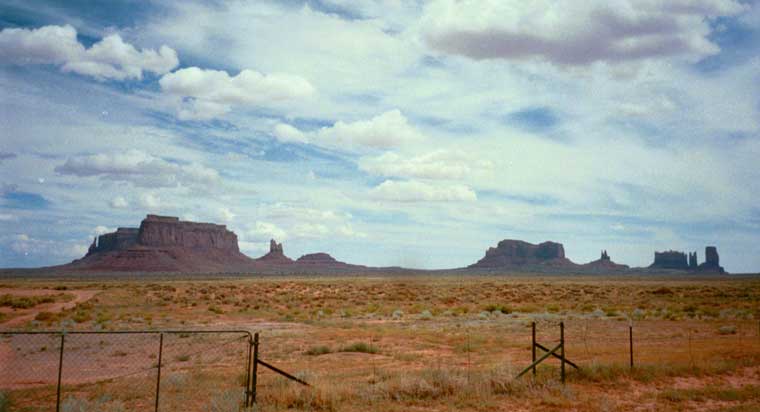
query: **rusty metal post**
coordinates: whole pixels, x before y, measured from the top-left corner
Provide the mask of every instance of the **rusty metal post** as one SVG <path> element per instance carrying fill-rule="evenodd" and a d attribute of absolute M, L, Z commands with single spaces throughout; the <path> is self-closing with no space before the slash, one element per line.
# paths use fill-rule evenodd
<path fill-rule="evenodd" d="M 564 326 L 564 322 L 560 322 L 560 333 L 561 355 L 561 381 L 564 385 L 565 381 L 565 349 Z"/>
<path fill-rule="evenodd" d="M 253 371 L 251 377 L 252 382 L 251 395 L 251 404 L 252 406 L 256 403 L 257 399 L 257 369 L 259 362 L 259 334 L 257 331 L 254 335 L 253 348 Z"/>
<path fill-rule="evenodd" d="M 162 360 L 163 338 L 163 333 L 160 333 L 159 346 L 158 360 L 157 371 L 156 394 L 155 403 L 155 411 L 158 412 L 159 408 L 159 398 L 160 392 L 161 372 Z"/>
<path fill-rule="evenodd" d="M 633 369 L 634 367 L 634 361 L 633 346 L 633 342 L 632 325 L 629 325 L 629 352 L 630 358 L 629 356 L 630 364 L 630 368 Z"/>
<path fill-rule="evenodd" d="M 61 385 L 62 379 L 62 370 L 64 350 L 65 335 L 65 331 L 61 331 L 60 347 L 59 362 L 57 383 L 56 406 L 56 412 L 60 412 Z"/>
<path fill-rule="evenodd" d="M 532 342 L 531 346 L 532 354 L 532 363 L 535 363 L 536 359 L 536 325 L 535 321 L 533 322 L 532 323 Z M 536 376 L 537 371 L 536 366 L 533 366 L 532 371 L 533 375 Z"/>

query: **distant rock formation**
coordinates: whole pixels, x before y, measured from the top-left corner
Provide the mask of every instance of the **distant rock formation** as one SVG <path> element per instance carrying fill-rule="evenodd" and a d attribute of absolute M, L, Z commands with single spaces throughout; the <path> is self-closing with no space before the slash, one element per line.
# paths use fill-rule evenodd
<path fill-rule="evenodd" d="M 484 257 L 474 264 L 469 266 L 471 268 L 494 268 L 533 265 L 574 266 L 575 264 L 568 260 L 565 256 L 564 248 L 562 244 L 549 241 L 538 244 L 533 244 L 519 240 L 508 240 L 501 240 L 496 247 L 490 247 L 486 252 Z"/>
<path fill-rule="evenodd" d="M 628 270 L 630 266 L 615 263 L 611 259 L 609 255 L 606 250 L 603 250 L 599 259 L 580 266 L 582 266 L 585 269 L 590 270 L 596 272 L 604 272 L 621 271 Z"/>
<path fill-rule="evenodd" d="M 277 243 L 274 239 L 270 239 L 270 251 L 265 255 L 255 260 L 262 262 L 269 264 L 274 264 L 278 265 L 289 264 L 293 263 L 293 260 L 284 255 L 283 247 L 281 243 Z"/>
<path fill-rule="evenodd" d="M 161 247 L 179 247 L 193 249 L 217 249 L 237 253 L 239 249 L 237 236 L 232 232 L 226 229 L 226 226 L 209 223 L 201 223 L 180 221 L 177 217 L 168 217 L 153 215 L 148 215 L 140 225 L 137 243 L 144 246 Z"/>
<path fill-rule="evenodd" d="M 655 252 L 655 259 L 648 269 L 658 269 L 676 270 L 701 273 L 716 273 L 721 274 L 726 273 L 723 267 L 720 266 L 717 248 L 713 246 L 708 246 L 705 250 L 705 255 L 706 261 L 698 265 L 698 259 L 697 252 L 690 252 L 687 257 L 686 253 L 675 251 Z"/>
<path fill-rule="evenodd" d="M 696 251 L 692 253 L 689 253 L 688 261 L 688 265 L 690 270 L 696 270 L 698 266 L 697 259 L 697 253 Z"/>
<path fill-rule="evenodd" d="M 70 269 L 113 271 L 216 271 L 248 267 L 254 261 L 239 251 L 237 236 L 222 225 L 181 221 L 176 217 L 147 215 L 138 228 L 119 228 L 114 232 L 101 235 L 94 239 L 85 256 L 65 266 Z"/>
<path fill-rule="evenodd" d="M 648 268 L 655 269 L 687 270 L 688 270 L 689 266 L 687 261 L 687 257 L 685 253 L 677 251 L 670 250 L 663 252 L 655 252 L 654 262 Z"/>
<path fill-rule="evenodd" d="M 706 272 L 725 273 L 724 268 L 720 266 L 719 257 L 716 246 L 707 246 L 705 250 L 705 255 L 706 261 L 698 266 L 697 270 L 700 272 Z"/>

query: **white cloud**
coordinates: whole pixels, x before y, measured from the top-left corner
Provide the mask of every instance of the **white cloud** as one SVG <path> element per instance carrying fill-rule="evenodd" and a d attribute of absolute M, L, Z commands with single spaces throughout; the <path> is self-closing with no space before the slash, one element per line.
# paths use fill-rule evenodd
<path fill-rule="evenodd" d="M 149 211 L 154 211 L 159 210 L 162 206 L 162 202 L 160 198 L 155 195 L 151 193 L 142 193 L 138 199 L 138 205 L 145 209 Z"/>
<path fill-rule="evenodd" d="M 474 159 L 471 155 L 464 151 L 444 150 L 438 150 L 421 155 L 405 157 L 394 152 L 388 152 L 376 157 L 364 157 L 359 160 L 359 168 L 369 173 L 376 175 L 394 177 L 409 177 L 431 179 L 460 179 L 468 177 L 475 173 L 487 172 L 492 169 L 493 165 L 489 160 Z"/>
<path fill-rule="evenodd" d="M 228 223 L 232 221 L 235 217 L 236 216 L 230 209 L 226 207 L 223 207 L 218 209 L 217 215 L 219 219 L 226 223 Z"/>
<path fill-rule="evenodd" d="M 708 38 L 712 30 L 707 19 L 724 16 L 734 16 L 746 8 L 735 0 L 689 0 L 667 1 L 643 0 L 592 0 L 588 1 L 558 0 L 521 1 L 515 0 L 438 0 L 427 6 L 422 22 L 425 39 L 430 46 L 445 53 L 460 55 L 476 59 L 507 59 L 514 60 L 538 58 L 559 65 L 585 65 L 596 62 L 619 63 L 654 58 L 682 56 L 695 60 L 718 53 L 720 48 Z"/>
<path fill-rule="evenodd" d="M 387 149 L 422 140 L 422 136 L 409 122 L 399 109 L 395 109 L 376 116 L 369 120 L 359 121 L 349 123 L 341 121 L 336 122 L 332 127 L 319 129 L 318 138 L 323 142 L 336 146 L 342 147 L 346 146 L 351 147 L 362 146 Z"/>
<path fill-rule="evenodd" d="M 267 241 L 270 239 L 275 239 L 279 241 L 285 240 L 288 237 L 286 231 L 275 224 L 261 221 L 256 221 L 254 227 L 247 229 L 249 230 L 244 231 L 245 239 L 255 241 Z"/>
<path fill-rule="evenodd" d="M 332 126 L 322 128 L 315 132 L 305 133 L 289 125 L 282 124 L 278 125 L 280 134 L 322 145 L 344 149 L 358 149 L 363 148 L 386 149 L 402 146 L 419 142 L 423 139 L 423 135 L 410 124 L 405 116 L 397 108 L 378 115 L 368 120 L 361 120 L 353 122 L 338 121 Z M 275 134 L 279 132 L 276 127 Z"/>
<path fill-rule="evenodd" d="M 179 108 L 178 115 L 182 120 L 205 120 L 218 117 L 230 111 L 233 105 L 267 105 L 278 102 L 307 98 L 315 93 L 314 87 L 304 78 L 288 74 L 274 73 L 267 75 L 248 69 L 243 70 L 235 76 L 231 76 L 225 71 L 203 69 L 190 66 L 165 75 L 158 81 L 163 92 L 179 99 L 191 99 Z"/>
<path fill-rule="evenodd" d="M 219 173 L 215 170 L 196 163 L 180 164 L 167 161 L 138 150 L 131 149 L 121 153 L 103 153 L 69 158 L 64 164 L 54 168 L 58 173 L 83 177 L 96 176 L 106 179 L 121 181 L 130 181 L 139 186 L 154 187 L 176 187 L 182 185 L 214 186 L 220 182 Z"/>
<path fill-rule="evenodd" d="M 308 139 L 305 134 L 296 128 L 292 126 L 287 124 L 280 123 L 275 126 L 273 131 L 273 135 L 281 142 L 288 142 L 307 143 Z"/>
<path fill-rule="evenodd" d="M 129 202 L 122 196 L 117 196 L 110 201 L 109 204 L 112 208 L 119 209 L 123 209 L 128 207 L 129 206 Z"/>
<path fill-rule="evenodd" d="M 123 41 L 119 34 L 110 34 L 86 49 L 77 39 L 77 31 L 71 26 L 45 26 L 35 29 L 6 28 L 0 31 L 0 61 L 15 64 L 46 64 L 61 65 L 64 72 L 72 72 L 93 77 L 100 80 L 111 79 L 115 80 L 142 79 L 144 70 L 160 75 L 170 71 L 179 64 L 177 53 L 172 49 L 164 45 L 157 51 L 152 49 L 137 50 L 134 46 Z"/>
<path fill-rule="evenodd" d="M 91 232 L 91 234 L 96 236 L 108 233 L 114 232 L 116 230 L 102 225 L 97 225 Z"/>
<path fill-rule="evenodd" d="M 474 191 L 468 187 L 463 185 L 434 185 L 418 181 L 399 181 L 387 180 L 370 190 L 370 195 L 375 198 L 382 200 L 402 202 L 436 202 L 459 201 L 476 201 L 477 197 Z"/>

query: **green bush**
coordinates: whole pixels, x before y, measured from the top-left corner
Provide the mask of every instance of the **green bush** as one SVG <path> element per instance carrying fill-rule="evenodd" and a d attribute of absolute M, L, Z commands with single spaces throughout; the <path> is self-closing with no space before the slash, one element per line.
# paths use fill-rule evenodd
<path fill-rule="evenodd" d="M 318 346 L 315 346 L 309 349 L 305 352 L 306 355 L 313 356 L 328 354 L 332 352 L 330 348 L 326 346 L 322 345 Z"/>
<path fill-rule="evenodd" d="M 0 412 L 8 412 L 11 410 L 10 407 L 10 402 L 7 396 L 6 396 L 4 392 L 0 392 Z"/>
<path fill-rule="evenodd" d="M 368 345 L 367 343 L 361 342 L 357 342 L 344 347 L 339 350 L 339 352 L 357 352 L 364 353 L 375 354 L 379 352 L 377 348 L 373 346 Z"/>

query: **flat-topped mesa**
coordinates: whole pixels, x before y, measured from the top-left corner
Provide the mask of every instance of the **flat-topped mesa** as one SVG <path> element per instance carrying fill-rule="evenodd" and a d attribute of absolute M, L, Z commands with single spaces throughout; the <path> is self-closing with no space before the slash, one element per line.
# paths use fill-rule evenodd
<path fill-rule="evenodd" d="M 182 221 L 175 217 L 149 215 L 141 222 L 137 242 L 140 246 L 170 248 L 175 247 L 191 249 L 216 249 L 235 253 L 239 252 L 237 236 L 223 225 Z"/>
<path fill-rule="evenodd" d="M 689 266 L 687 260 L 687 256 L 684 252 L 670 250 L 663 252 L 655 252 L 654 262 L 648 267 L 655 269 L 689 270 Z"/>
<path fill-rule="evenodd" d="M 546 265 L 573 265 L 573 263 L 566 259 L 563 245 L 559 243 L 549 241 L 541 243 L 537 245 L 519 240 L 508 240 L 501 240 L 496 247 L 490 247 L 486 252 L 484 257 L 476 263 L 468 267 L 473 268 L 493 268 L 539 264 Z"/>
<path fill-rule="evenodd" d="M 128 249 L 136 245 L 138 241 L 139 228 L 128 228 L 120 227 L 114 232 L 101 235 L 95 238 L 88 251 L 87 256 L 95 253 L 122 250 Z"/>
<path fill-rule="evenodd" d="M 338 261 L 330 255 L 326 253 L 320 252 L 318 253 L 313 253 L 304 255 L 300 257 L 296 260 L 296 263 L 306 265 L 324 265 L 328 266 L 335 265 L 345 265 L 345 263 Z"/>

